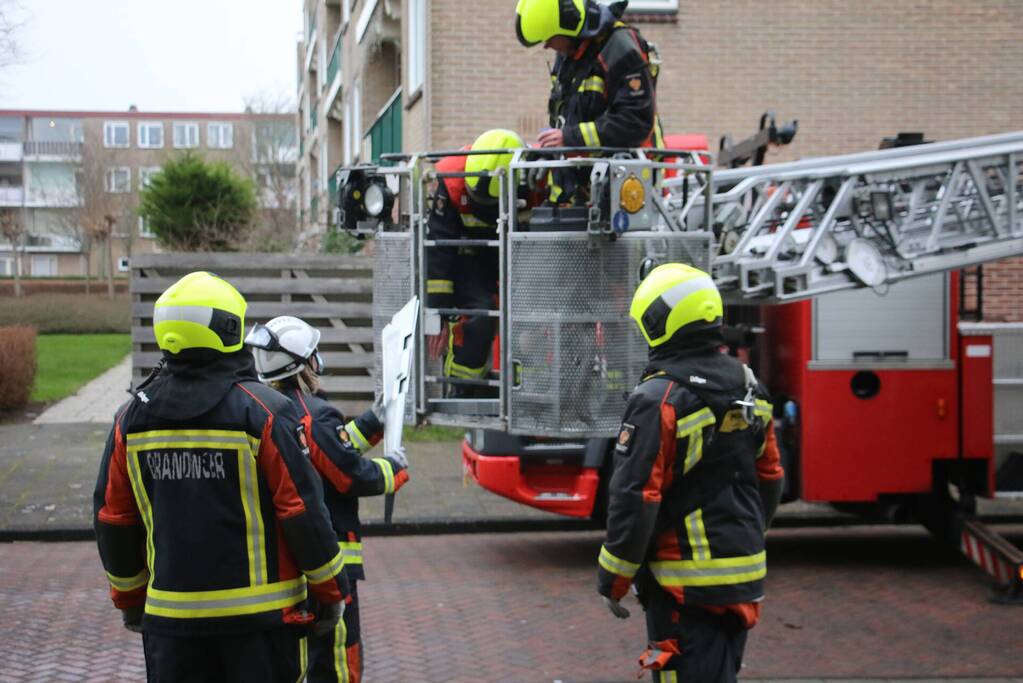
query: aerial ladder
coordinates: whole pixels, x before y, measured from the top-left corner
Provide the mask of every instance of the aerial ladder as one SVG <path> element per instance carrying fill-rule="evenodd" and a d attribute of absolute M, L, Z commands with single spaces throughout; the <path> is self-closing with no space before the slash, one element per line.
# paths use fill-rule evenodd
<path fill-rule="evenodd" d="M 993 339 L 989 330 L 962 325 L 954 302 L 959 270 L 1023 253 L 1023 131 L 751 167 L 714 170 L 706 150 L 606 149 L 514 149 L 509 173 L 498 172 L 501 194 L 496 234 L 485 240 L 437 240 L 427 230 L 432 185 L 446 176 L 433 165 L 445 156 L 475 153 L 466 150 L 385 157 L 384 162 L 341 169 L 337 224 L 346 230 L 375 236 L 374 326 L 377 332 L 412 295 L 427 301 L 425 268 L 432 247 L 498 250 L 499 305 L 494 310 L 420 309 L 419 341 L 438 331 L 443 316 L 486 315 L 499 320 L 491 375 L 477 380 L 446 377 L 419 342 L 405 420 L 466 427 L 463 461 L 468 475 L 490 490 L 535 507 L 576 516 L 596 514 L 625 398 L 646 364 L 646 346 L 628 318 L 630 297 L 640 279 L 657 264 L 681 260 L 710 272 L 726 300 L 741 310 L 756 310 L 764 336 L 754 366 L 773 392 L 791 480 L 789 496 L 844 505 L 913 503 L 916 515 L 942 536 L 957 539 L 963 551 L 1017 599 L 1023 591 L 1023 555 L 972 517 L 975 495 L 992 496 L 998 459 L 993 438 Z M 590 189 L 577 205 L 527 207 L 524 197 L 541 192 L 549 173 L 575 173 Z M 452 398 L 449 386 L 472 386 L 473 398 Z M 1023 481 L 1011 483 L 1011 495 L 1023 495 Z"/>

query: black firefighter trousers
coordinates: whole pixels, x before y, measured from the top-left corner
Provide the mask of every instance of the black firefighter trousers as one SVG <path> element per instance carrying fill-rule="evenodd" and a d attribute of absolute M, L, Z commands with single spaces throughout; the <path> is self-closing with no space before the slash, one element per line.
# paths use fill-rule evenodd
<path fill-rule="evenodd" d="M 639 660 L 642 667 L 651 669 L 654 683 L 735 683 L 740 669 L 748 632 L 738 615 L 730 613 L 718 615 L 696 606 L 681 605 L 651 578 L 640 589 L 645 611 L 649 648 Z"/>
<path fill-rule="evenodd" d="M 292 627 L 283 626 L 269 631 L 221 636 L 187 637 L 169 636 L 147 632 L 142 635 L 148 683 L 294 683 L 304 677 L 307 661 L 307 641 Z"/>

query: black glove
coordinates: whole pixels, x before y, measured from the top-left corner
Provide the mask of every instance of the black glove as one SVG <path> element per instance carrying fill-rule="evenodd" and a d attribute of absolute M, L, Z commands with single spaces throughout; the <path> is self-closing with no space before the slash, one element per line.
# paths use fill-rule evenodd
<path fill-rule="evenodd" d="M 317 609 L 318 617 L 311 627 L 312 634 L 317 637 L 321 637 L 331 632 L 335 627 L 342 617 L 345 605 L 343 601 L 338 603 L 320 604 Z"/>
<path fill-rule="evenodd" d="M 136 606 L 122 609 L 122 618 L 124 627 L 128 630 L 134 633 L 142 633 L 142 621 L 144 610 L 144 606 Z"/>

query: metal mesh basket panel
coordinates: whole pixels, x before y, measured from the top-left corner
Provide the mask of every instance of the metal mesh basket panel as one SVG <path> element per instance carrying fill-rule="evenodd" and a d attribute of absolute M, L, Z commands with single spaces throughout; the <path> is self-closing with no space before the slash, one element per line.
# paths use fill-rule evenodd
<path fill-rule="evenodd" d="M 710 237 L 702 234 L 672 233 L 636 233 L 612 242 L 590 239 L 584 234 L 519 234 L 511 235 L 509 307 L 510 351 L 517 386 L 511 390 L 509 410 L 511 432 L 553 436 L 615 436 L 628 397 L 647 361 L 647 345 L 628 316 L 632 295 L 638 283 L 640 265 L 648 256 L 658 263 L 681 262 L 707 269 L 710 259 Z"/>
<path fill-rule="evenodd" d="M 414 293 L 411 255 L 412 233 L 392 233 L 382 232 L 375 237 L 374 253 L 375 257 L 373 288 L 373 325 L 375 368 L 375 390 L 379 394 L 382 388 L 382 352 L 381 337 L 383 328 L 390 322 L 392 316 L 405 305 Z M 411 382 L 406 401 L 406 423 L 414 424 L 415 383 Z"/>

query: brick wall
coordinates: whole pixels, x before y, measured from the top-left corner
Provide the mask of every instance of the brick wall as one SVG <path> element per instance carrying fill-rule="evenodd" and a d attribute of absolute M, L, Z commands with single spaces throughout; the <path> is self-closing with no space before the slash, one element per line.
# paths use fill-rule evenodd
<path fill-rule="evenodd" d="M 856 0 L 728 0 L 683 0 L 674 22 L 636 22 L 647 39 L 657 44 L 664 63 L 658 87 L 659 110 L 666 132 L 707 132 L 713 145 L 723 133 L 740 139 L 753 133 L 762 112 L 773 108 L 781 119 L 799 118 L 800 130 L 793 145 L 769 158 L 776 161 L 877 148 L 880 139 L 900 131 L 920 131 L 937 140 L 1023 129 L 1023 39 L 1023 3 L 1013 0 Z M 489 127 L 515 127 L 528 138 L 546 123 L 547 62 L 553 62 L 554 54 L 541 48 L 523 49 L 514 37 L 514 3 L 495 0 L 474 3 L 470 12 L 462 0 L 430 0 L 430 146 L 435 149 L 461 146 Z M 1023 304 L 1018 301 L 1023 278 L 1023 259 L 1014 259 L 985 267 L 985 314 L 992 319 L 1023 320 Z M 406 147 L 418 138 L 408 132 Z"/>

